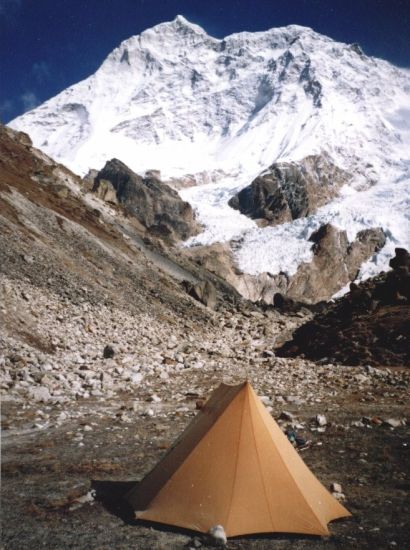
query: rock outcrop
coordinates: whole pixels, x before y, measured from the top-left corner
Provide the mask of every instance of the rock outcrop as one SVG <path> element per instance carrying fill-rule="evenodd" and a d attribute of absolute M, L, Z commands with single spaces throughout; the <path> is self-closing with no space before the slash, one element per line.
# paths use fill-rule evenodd
<path fill-rule="evenodd" d="M 122 204 L 126 211 L 136 217 L 140 223 L 148 229 L 151 234 L 172 241 L 183 240 L 197 233 L 199 228 L 194 218 L 194 214 L 190 205 L 181 199 L 177 192 L 162 182 L 154 171 L 147 173 L 145 177 L 137 175 L 123 163 L 116 159 L 108 162 L 95 178 L 92 191 L 102 198 L 109 202 Z"/>
<path fill-rule="evenodd" d="M 280 356 L 291 357 L 302 355 L 312 360 L 334 361 L 349 365 L 367 364 L 377 366 L 408 366 L 410 362 L 410 344 L 409 340 L 410 330 L 410 255 L 406 250 L 397 248 L 395 257 L 390 261 L 391 271 L 357 285 L 351 284 L 349 293 L 334 303 L 329 305 L 311 321 L 296 330 L 292 339 L 275 352 Z"/>
<path fill-rule="evenodd" d="M 313 243 L 313 257 L 311 262 L 301 264 L 295 275 L 290 278 L 286 294 L 291 298 L 311 303 L 329 299 L 341 288 L 356 278 L 362 263 L 383 247 L 385 243 L 385 236 L 383 230 L 379 228 L 373 228 L 359 232 L 353 242 L 349 243 L 346 232 L 340 230 L 329 224 L 325 224 L 312 234 L 310 239 Z"/>
<path fill-rule="evenodd" d="M 229 205 L 233 208 L 253 219 L 260 220 L 262 224 L 279 224 L 312 214 L 321 206 L 336 196 L 340 187 L 348 181 L 349 177 L 347 173 L 336 166 L 327 154 L 323 153 L 319 155 L 312 155 L 298 162 L 287 162 L 275 163 L 266 171 L 255 179 L 252 183 L 230 199 Z"/>
<path fill-rule="evenodd" d="M 274 295 L 279 293 L 289 299 L 307 304 L 315 304 L 319 302 L 329 300 L 334 294 L 351 281 L 355 279 L 360 269 L 360 265 L 385 245 L 385 235 L 379 227 L 359 232 L 353 242 L 349 243 L 346 232 L 341 231 L 329 224 L 325 224 L 311 235 L 313 257 L 310 262 L 301 264 L 294 275 L 289 276 L 285 273 L 272 274 L 268 273 L 262 273 L 256 276 L 243 273 L 236 267 L 233 255 L 227 245 L 218 243 L 207 247 L 197 247 L 186 250 L 185 254 L 194 259 L 198 264 L 222 278 L 235 288 L 243 297 L 255 302 L 261 301 L 270 304 L 274 303 Z"/>

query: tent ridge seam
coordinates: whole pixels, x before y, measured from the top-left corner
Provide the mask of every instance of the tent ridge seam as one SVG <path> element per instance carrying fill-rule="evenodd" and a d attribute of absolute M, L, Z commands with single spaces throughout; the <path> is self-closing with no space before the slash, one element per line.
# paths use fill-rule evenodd
<path fill-rule="evenodd" d="M 269 513 L 272 529 L 274 532 L 275 528 L 275 524 L 274 524 L 272 512 L 269 500 L 267 494 L 265 483 L 265 479 L 263 474 L 257 442 L 254 429 L 254 425 L 253 418 L 252 409 L 250 406 L 250 414 L 252 434 L 254 442 L 257 458 L 259 470 L 262 481 L 265 499 Z M 248 400 L 250 400 L 248 394 Z"/>
<path fill-rule="evenodd" d="M 236 452 L 235 471 L 234 473 L 230 499 L 228 510 L 228 514 L 224 528 L 227 529 L 230 518 L 233 499 L 235 489 L 237 473 L 238 469 L 239 457 L 239 448 L 243 427 L 244 407 L 242 407 L 239 435 L 238 440 Z"/>
<path fill-rule="evenodd" d="M 294 484 L 305 502 L 312 512 L 313 515 L 317 520 L 322 527 L 328 532 L 327 522 L 323 523 L 306 497 L 303 491 L 300 487 L 298 483 L 294 480 Z M 281 461 L 292 480 L 293 477 L 285 461 L 282 456 L 279 447 L 278 450 L 278 455 Z M 266 425 L 266 424 L 262 416 L 263 424 L 269 435 L 270 435 L 270 432 Z"/>

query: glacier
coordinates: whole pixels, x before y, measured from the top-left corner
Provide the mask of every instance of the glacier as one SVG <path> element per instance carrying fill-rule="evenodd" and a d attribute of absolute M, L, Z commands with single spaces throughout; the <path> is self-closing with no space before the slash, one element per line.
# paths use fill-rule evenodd
<path fill-rule="evenodd" d="M 178 15 L 174 21 L 162 23 L 122 42 L 105 60 L 96 73 L 11 122 L 10 127 L 29 133 L 35 145 L 82 176 L 91 168 L 101 168 L 107 160 L 117 157 L 138 173 L 159 168 L 163 179 L 175 179 L 190 175 L 198 184 L 179 191 L 195 209 L 205 231 L 187 242 L 186 247 L 230 240 L 238 267 L 245 273 L 294 273 L 300 263 L 311 258 L 310 233 L 327 221 L 346 231 L 352 240 L 360 229 L 379 226 L 386 231 L 387 244 L 378 254 L 363 266 L 359 277 L 367 277 L 387 268 L 388 259 L 395 246 L 409 247 L 410 117 L 410 71 L 392 66 L 386 61 L 366 56 L 357 45 L 339 43 L 308 28 L 295 25 L 255 33 L 241 32 L 219 39 L 210 36 L 201 28 Z M 227 206 L 228 199 L 274 162 L 300 160 L 309 155 L 327 153 L 336 165 L 350 173 L 351 178 L 338 197 L 311 216 L 278 226 L 259 228 L 256 223 Z M 204 184 L 204 174 L 209 174 L 213 183 Z"/>

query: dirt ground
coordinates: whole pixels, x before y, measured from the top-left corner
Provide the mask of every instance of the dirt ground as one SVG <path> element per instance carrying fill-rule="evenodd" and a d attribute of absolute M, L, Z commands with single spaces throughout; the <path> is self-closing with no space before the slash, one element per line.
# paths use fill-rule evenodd
<path fill-rule="evenodd" d="M 154 465 L 194 415 L 197 395 L 187 395 L 185 401 L 177 406 L 165 398 L 154 406 L 154 416 L 141 415 L 131 410 L 136 398 L 144 401 L 144 396 L 124 394 L 119 400 L 84 400 L 70 405 L 77 418 L 65 422 L 57 421 L 64 409 L 57 405 L 45 406 L 50 417 L 49 427 L 43 430 L 32 427 L 41 407 L 23 406 L 7 402 L 3 406 L 2 478 L 3 544 L 5 549 L 45 548 L 142 549 L 176 549 L 189 547 L 197 534 L 135 521 L 121 496 Z M 234 538 L 228 541 L 228 549 L 309 548 L 408 548 L 410 543 L 408 490 L 409 454 L 409 430 L 407 426 L 393 428 L 381 426 L 343 428 L 365 416 L 401 417 L 406 406 L 404 392 L 399 396 L 396 390 L 394 398 L 384 397 L 381 403 L 369 402 L 357 395 L 320 405 L 320 412 L 325 411 L 330 426 L 322 433 L 303 431 L 313 442 L 313 446 L 303 452 L 303 459 L 327 488 L 333 482 L 340 483 L 347 498 L 345 504 L 354 517 L 330 524 L 331 536 L 326 538 L 285 535 L 271 535 Z M 286 408 L 309 426 L 310 419 L 318 413 L 318 405 L 290 405 Z M 192 378 L 186 375 L 179 380 L 181 389 L 192 387 Z M 95 489 L 96 498 L 84 503 L 79 502 L 91 489 Z M 277 417 L 284 406 L 273 403 L 273 415 Z M 216 380 L 209 376 L 204 385 L 215 385 Z M 195 542 L 207 545 L 206 539 L 200 536 Z"/>

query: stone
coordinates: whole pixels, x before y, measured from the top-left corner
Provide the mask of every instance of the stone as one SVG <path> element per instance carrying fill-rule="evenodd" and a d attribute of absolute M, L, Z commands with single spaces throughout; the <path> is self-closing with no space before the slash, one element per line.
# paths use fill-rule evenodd
<path fill-rule="evenodd" d="M 365 375 L 360 373 L 360 374 L 355 375 L 355 380 L 360 384 L 370 383 L 369 382 L 369 378 Z"/>
<path fill-rule="evenodd" d="M 114 357 L 115 353 L 113 346 L 108 344 L 108 345 L 105 346 L 103 352 L 103 356 L 105 359 L 112 358 Z"/>
<path fill-rule="evenodd" d="M 100 179 L 95 191 L 94 191 L 97 196 L 106 202 L 113 204 L 118 204 L 119 202 L 117 196 L 116 191 L 114 187 L 110 181 L 102 179 Z M 94 189 L 94 183 L 93 186 Z"/>
<path fill-rule="evenodd" d="M 272 401 L 269 396 L 259 396 L 260 401 L 266 406 L 270 406 L 272 405 Z"/>
<path fill-rule="evenodd" d="M 34 258 L 31 256 L 27 254 L 23 254 L 22 257 L 25 262 L 29 264 L 33 264 L 34 262 Z"/>
<path fill-rule="evenodd" d="M 188 281 L 183 281 L 183 287 L 190 296 L 199 301 L 208 307 L 214 309 L 216 305 L 217 301 L 217 293 L 215 287 L 210 281 L 206 280 L 207 281 L 202 281 L 196 284 L 194 284 Z"/>
<path fill-rule="evenodd" d="M 158 395 L 154 393 L 155 394 L 150 395 L 148 399 L 148 401 L 155 403 L 159 403 L 163 400 Z"/>
<path fill-rule="evenodd" d="M 224 529 L 222 525 L 217 525 L 212 527 L 211 527 L 208 532 L 209 535 L 212 543 L 216 546 L 226 546 L 227 542 L 227 537 Z"/>
<path fill-rule="evenodd" d="M 139 385 L 142 381 L 144 377 L 144 375 L 140 373 L 134 373 L 130 375 L 130 380 L 133 385 Z"/>
<path fill-rule="evenodd" d="M 385 419 L 383 422 L 383 424 L 392 428 L 395 428 L 399 427 L 403 425 L 403 421 L 399 419 L 389 418 L 390 419 Z"/>
<path fill-rule="evenodd" d="M 98 170 L 92 169 L 90 169 L 87 174 L 83 177 L 82 184 L 83 187 L 85 191 L 90 192 L 92 191 L 94 184 L 95 179 L 98 174 Z"/>
<path fill-rule="evenodd" d="M 356 421 L 352 421 L 351 423 L 351 426 L 359 428 L 361 428 L 365 427 L 365 424 L 360 420 Z"/>
<path fill-rule="evenodd" d="M 290 421 L 290 422 L 295 420 L 295 415 L 291 413 L 286 411 L 282 411 L 279 417 L 280 420 Z"/>
<path fill-rule="evenodd" d="M 295 405 L 302 405 L 304 402 L 304 400 L 296 396 L 290 395 L 289 395 L 285 397 L 285 399 L 287 403 L 291 403 Z"/>
<path fill-rule="evenodd" d="M 330 486 L 331 491 L 334 493 L 342 493 L 342 486 L 338 483 L 333 482 Z"/>
<path fill-rule="evenodd" d="M 327 425 L 327 421 L 326 416 L 321 414 L 317 414 L 315 418 L 316 423 L 319 427 L 323 427 Z"/>
<path fill-rule="evenodd" d="M 37 386 L 29 388 L 29 395 L 34 401 L 48 403 L 52 398 L 52 397 L 49 390 L 46 386 Z"/>
<path fill-rule="evenodd" d="M 104 372 L 103 372 L 101 376 L 101 382 L 104 389 L 107 389 L 112 388 L 114 383 L 112 378 L 108 373 Z"/>

